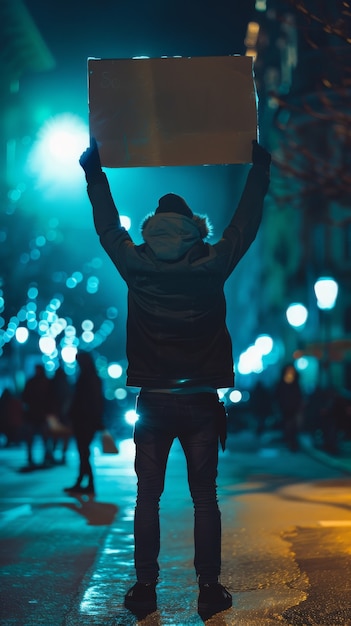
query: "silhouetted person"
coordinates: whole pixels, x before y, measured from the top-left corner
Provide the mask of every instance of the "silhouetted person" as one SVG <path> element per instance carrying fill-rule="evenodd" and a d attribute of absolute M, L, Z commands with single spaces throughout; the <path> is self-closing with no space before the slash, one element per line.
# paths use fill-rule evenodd
<path fill-rule="evenodd" d="M 63 489 L 67 492 L 85 493 L 92 495 L 95 493 L 93 472 L 90 460 L 90 446 L 96 432 L 103 429 L 103 421 L 104 399 L 101 380 L 97 373 L 94 361 L 92 357 L 89 353 L 82 352 L 77 355 L 77 362 L 80 370 L 73 394 L 72 402 L 69 413 L 73 432 L 76 442 L 79 455 L 79 471 L 77 479 L 74 485 Z"/>
<path fill-rule="evenodd" d="M 171 193 L 160 198 L 156 211 L 146 219 L 142 227 L 143 244 L 135 245 L 127 231 L 123 228 L 105 175 L 102 171 L 96 142 L 92 139 L 92 144 L 81 157 L 80 162 L 86 174 L 89 198 L 92 203 L 95 227 L 103 246 L 128 286 L 127 356 L 128 360 L 127 385 L 141 388 L 136 407 L 139 418 L 135 427 L 134 438 L 136 446 L 135 466 L 138 482 L 134 529 L 135 541 L 135 562 L 137 582 L 125 595 L 125 606 L 140 617 L 157 609 L 156 588 L 159 572 L 158 558 L 160 546 L 159 501 L 163 491 L 166 466 L 172 442 L 178 436 L 186 457 L 190 490 L 194 504 L 195 569 L 199 584 L 198 610 L 201 615 L 210 615 L 231 607 L 232 596 L 219 582 L 221 567 L 221 522 L 216 490 L 219 436 L 224 449 L 226 433 L 226 414 L 217 392 L 217 388 L 230 387 L 234 385 L 232 346 L 226 323 L 224 284 L 255 238 L 262 216 L 263 201 L 269 184 L 270 154 L 253 141 L 253 165 L 236 212 L 218 243 L 211 245 L 204 241 L 210 232 L 207 217 L 195 215 L 182 197 Z"/>
<path fill-rule="evenodd" d="M 55 454 L 59 443 L 61 448 L 61 457 L 60 461 L 64 463 L 66 458 L 66 454 L 70 438 L 72 433 L 71 428 L 69 413 L 72 397 L 72 385 L 69 383 L 68 378 L 63 368 L 59 366 L 49 383 L 49 410 L 50 408 L 49 425 L 51 428 L 51 435 L 53 440 L 52 449 Z M 50 419 L 54 421 L 50 425 Z"/>
<path fill-rule="evenodd" d="M 299 381 L 299 373 L 292 364 L 288 364 L 283 367 L 280 379 L 276 389 L 276 398 L 281 418 L 284 437 L 285 442 L 290 451 L 295 452 L 299 450 L 299 441 L 298 437 L 300 432 L 302 415 L 304 401 L 302 392 Z"/>
<path fill-rule="evenodd" d="M 339 438 L 343 416 L 344 416 L 345 406 L 341 396 L 330 386 L 323 385 L 318 385 L 310 396 L 308 400 L 307 408 L 310 419 L 312 423 L 312 429 L 315 433 L 319 431 L 322 433 L 323 440 L 322 444 L 325 451 L 330 454 L 337 455 L 339 452 Z"/>
<path fill-rule="evenodd" d="M 44 451 L 43 464 L 51 463 L 52 459 L 52 452 L 51 452 L 46 419 L 49 407 L 49 381 L 46 375 L 44 366 L 38 364 L 35 368 L 35 373 L 33 377 L 27 380 L 22 393 L 22 399 L 24 406 L 25 437 L 27 446 L 27 450 L 28 466 L 35 466 L 33 458 L 33 445 L 35 435 L 39 435 L 43 441 Z"/>
<path fill-rule="evenodd" d="M 7 387 L 3 392 L 0 399 L 0 432 L 6 436 L 6 446 L 17 444 L 22 440 L 24 434 L 23 431 L 23 406 L 20 398 Z"/>
<path fill-rule="evenodd" d="M 251 406 L 254 416 L 256 420 L 256 433 L 258 437 L 261 437 L 265 429 L 266 425 L 267 418 L 271 416 L 272 412 L 272 399 L 270 390 L 261 382 L 263 381 L 258 381 L 254 387 L 251 392 Z"/>

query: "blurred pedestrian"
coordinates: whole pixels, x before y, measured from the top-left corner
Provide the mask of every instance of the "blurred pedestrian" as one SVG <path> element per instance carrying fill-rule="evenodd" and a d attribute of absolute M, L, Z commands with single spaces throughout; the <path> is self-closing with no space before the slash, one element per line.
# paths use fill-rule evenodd
<path fill-rule="evenodd" d="M 276 399 L 281 420 L 285 443 L 290 451 L 295 452 L 299 450 L 299 434 L 302 425 L 304 401 L 299 379 L 299 374 L 293 364 L 287 364 L 282 368 L 281 376 L 276 389 Z"/>
<path fill-rule="evenodd" d="M 68 378 L 63 368 L 59 367 L 55 372 L 54 376 L 49 380 L 49 412 L 47 419 L 50 435 L 52 439 L 52 451 L 56 462 L 65 463 L 67 450 L 72 431 L 69 415 L 69 410 L 72 398 L 72 385 L 69 383 Z M 57 459 L 55 455 L 58 449 L 60 450 L 61 458 Z"/>
<path fill-rule="evenodd" d="M 270 390 L 259 380 L 253 388 L 251 392 L 251 406 L 254 417 L 256 420 L 256 434 L 258 438 L 261 438 L 266 428 L 267 419 L 272 415 L 272 399 Z"/>
<path fill-rule="evenodd" d="M 334 455 L 338 455 L 340 451 L 340 442 L 346 430 L 347 402 L 346 398 L 339 389 L 338 393 L 331 385 L 325 385 L 318 384 L 313 392 L 308 399 L 307 408 L 309 420 L 309 425 L 315 440 L 316 445 L 322 447 L 329 454 Z"/>
<path fill-rule="evenodd" d="M 33 447 L 35 436 L 39 436 L 43 443 L 44 451 L 42 465 L 50 465 L 52 462 L 52 455 L 46 418 L 49 408 L 49 381 L 46 375 L 44 366 L 38 363 L 35 368 L 35 372 L 34 376 L 28 379 L 22 393 L 22 400 L 24 404 L 24 421 L 25 439 L 27 447 L 27 459 L 29 467 L 35 467 L 33 456 Z"/>
<path fill-rule="evenodd" d="M 224 284 L 255 238 L 262 216 L 263 201 L 269 185 L 270 154 L 254 140 L 252 148 L 253 164 L 237 209 L 219 241 L 212 246 L 205 241 L 211 229 L 206 216 L 195 215 L 182 197 L 170 193 L 160 198 L 155 213 L 148 216 L 142 227 L 143 243 L 137 247 L 120 222 L 119 214 L 112 198 L 106 175 L 102 172 L 97 143 L 92 139 L 92 144 L 81 157 L 80 163 L 85 171 L 96 230 L 103 246 L 128 286 L 127 354 L 128 360 L 127 385 L 141 388 L 137 403 L 138 418 L 134 434 L 136 449 L 135 467 L 138 480 L 134 527 L 136 583 L 125 595 L 125 606 L 139 617 L 157 610 L 156 588 L 159 572 L 158 558 L 160 547 L 159 501 L 163 491 L 167 460 L 173 440 L 178 437 L 185 453 L 190 491 L 194 502 L 195 521 L 194 526 L 195 554 L 194 563 L 199 586 L 198 613 L 209 616 L 232 606 L 232 596 L 219 581 L 221 566 L 221 520 L 217 497 L 218 437 L 224 450 L 226 435 L 226 414 L 217 392 L 217 388 L 230 387 L 234 385 L 232 346 L 226 323 Z"/>
<path fill-rule="evenodd" d="M 0 399 L 0 433 L 6 436 L 6 447 L 18 444 L 23 440 L 24 433 L 23 414 L 23 406 L 20 398 L 8 388 L 5 388 Z"/>
<path fill-rule="evenodd" d="M 95 491 L 93 471 L 90 459 L 90 446 L 97 431 L 103 430 L 104 399 L 102 386 L 102 382 L 97 373 L 95 363 L 90 353 L 84 352 L 80 352 L 77 356 L 77 361 L 79 368 L 79 375 L 73 393 L 71 406 L 69 411 L 70 421 L 74 438 L 76 442 L 79 455 L 79 468 L 77 480 L 72 487 L 68 487 L 63 490 L 67 492 L 94 495 Z"/>

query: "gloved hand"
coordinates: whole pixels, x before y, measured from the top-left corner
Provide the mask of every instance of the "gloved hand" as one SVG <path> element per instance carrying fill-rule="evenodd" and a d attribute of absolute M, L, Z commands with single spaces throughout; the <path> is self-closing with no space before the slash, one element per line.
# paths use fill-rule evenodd
<path fill-rule="evenodd" d="M 261 165 L 269 169 L 271 162 L 271 154 L 264 148 L 254 139 L 252 142 L 252 163 L 255 165 Z"/>
<path fill-rule="evenodd" d="M 102 173 L 101 164 L 98 148 L 96 140 L 92 136 L 90 147 L 86 149 L 80 157 L 79 162 L 84 171 L 85 171 L 86 179 L 88 182 L 95 178 L 99 177 Z"/>

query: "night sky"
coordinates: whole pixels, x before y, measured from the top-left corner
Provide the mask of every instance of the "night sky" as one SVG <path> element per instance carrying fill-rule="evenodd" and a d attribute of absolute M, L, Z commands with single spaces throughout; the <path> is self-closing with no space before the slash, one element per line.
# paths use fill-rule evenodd
<path fill-rule="evenodd" d="M 157 0 L 147 1 L 123 1 L 103 0 L 99 2 L 62 0 L 57 3 L 50 2 L 44 3 L 40 0 L 27 0 L 26 5 L 57 64 L 53 71 L 40 75 L 26 77 L 25 83 L 29 82 L 36 95 L 50 99 L 50 92 L 56 94 L 52 106 L 58 108 L 69 102 L 72 108 L 81 113 L 86 103 L 86 61 L 88 57 L 115 58 L 127 58 L 144 55 L 152 57 L 180 55 L 185 56 L 216 56 L 245 53 L 244 39 L 248 21 L 254 16 L 255 0 L 218 0 L 166 2 Z M 58 84 L 63 85 L 60 94 L 57 88 Z"/>

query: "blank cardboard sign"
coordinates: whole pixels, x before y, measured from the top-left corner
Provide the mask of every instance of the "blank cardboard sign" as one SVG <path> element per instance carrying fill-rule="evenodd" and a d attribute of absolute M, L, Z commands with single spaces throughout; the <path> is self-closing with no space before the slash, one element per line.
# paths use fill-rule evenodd
<path fill-rule="evenodd" d="M 257 138 L 257 102 L 251 58 L 242 56 L 221 57 L 180 57 L 129 59 L 88 59 L 89 103 L 90 133 L 97 141 L 103 167 L 177 166 L 211 164 L 247 163 L 251 161 L 252 140 Z"/>

